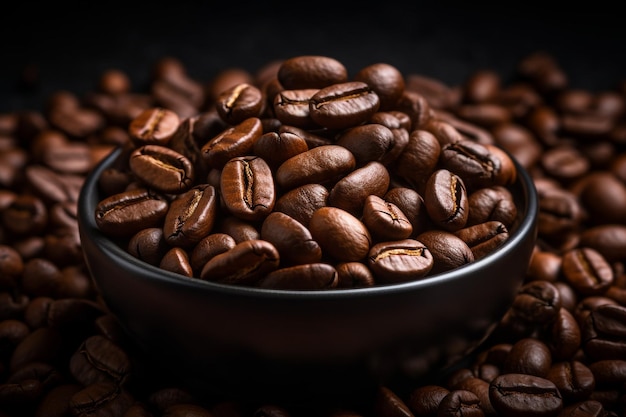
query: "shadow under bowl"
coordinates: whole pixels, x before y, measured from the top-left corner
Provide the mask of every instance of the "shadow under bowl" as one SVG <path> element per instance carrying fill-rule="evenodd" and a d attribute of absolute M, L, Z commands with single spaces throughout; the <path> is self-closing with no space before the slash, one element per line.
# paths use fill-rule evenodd
<path fill-rule="evenodd" d="M 360 396 L 382 383 L 391 385 L 399 381 L 413 381 L 453 365 L 470 353 L 490 334 L 511 304 L 524 279 L 536 239 L 538 198 L 530 175 L 517 163 L 518 176 L 511 189 L 517 203 L 519 219 L 508 240 L 494 253 L 460 268 L 412 282 L 367 288 L 308 291 L 273 290 L 225 285 L 188 278 L 155 267 L 136 259 L 98 229 L 93 215 L 101 196 L 97 185 L 101 172 L 112 166 L 119 153 L 118 149 L 103 160 L 88 176 L 80 194 L 78 217 L 81 240 L 87 266 L 102 299 L 130 336 L 145 353 L 188 383 L 192 391 L 235 399 L 304 401 L 336 396 Z"/>

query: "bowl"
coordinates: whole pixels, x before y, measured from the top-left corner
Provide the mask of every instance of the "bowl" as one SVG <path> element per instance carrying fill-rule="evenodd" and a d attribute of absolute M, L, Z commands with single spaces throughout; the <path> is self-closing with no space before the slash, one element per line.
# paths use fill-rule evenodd
<path fill-rule="evenodd" d="M 189 384 L 190 389 L 208 395 L 245 399 L 305 401 L 323 398 L 363 398 L 364 393 L 382 384 L 401 386 L 449 368 L 473 351 L 490 334 L 511 304 L 525 277 L 527 266 L 535 244 L 538 199 L 531 176 L 515 161 L 519 175 L 511 188 L 516 201 L 520 218 L 517 226 L 500 248 L 487 256 L 464 266 L 419 280 L 399 284 L 364 288 L 308 291 L 266 289 L 220 284 L 182 276 L 145 263 L 135 258 L 99 230 L 94 219 L 95 208 L 100 199 L 98 180 L 102 172 L 113 164 L 122 151 L 116 150 L 102 160 L 86 179 L 79 198 L 78 222 L 85 262 L 102 299 L 140 349 Z"/>

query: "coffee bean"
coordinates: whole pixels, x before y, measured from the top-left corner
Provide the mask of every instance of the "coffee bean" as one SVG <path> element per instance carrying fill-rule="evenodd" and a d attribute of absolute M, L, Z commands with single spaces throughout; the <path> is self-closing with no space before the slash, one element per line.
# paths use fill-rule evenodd
<path fill-rule="evenodd" d="M 367 121 L 380 108 L 380 100 L 377 94 L 365 83 L 357 81 L 338 83 L 322 88 L 311 97 L 309 103 L 310 109 L 309 109 L 312 120 L 320 126 L 331 129 L 343 129 L 351 126 L 355 126 Z"/>
<path fill-rule="evenodd" d="M 563 399 L 556 386 L 550 381 L 544 378 L 526 374 L 509 373 L 497 376 L 491 384 L 489 392 L 491 403 L 497 412 L 508 416 L 557 416 L 561 411 L 563 407 Z"/>

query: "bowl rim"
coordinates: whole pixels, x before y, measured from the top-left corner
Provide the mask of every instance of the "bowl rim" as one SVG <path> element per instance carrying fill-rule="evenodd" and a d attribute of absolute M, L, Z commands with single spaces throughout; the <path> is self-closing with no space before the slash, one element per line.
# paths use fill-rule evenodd
<path fill-rule="evenodd" d="M 109 167 L 122 152 L 123 147 L 117 147 L 101 160 L 88 174 L 79 193 L 78 204 L 78 223 L 81 240 L 89 238 L 107 257 L 118 258 L 119 262 L 127 265 L 130 271 L 139 278 L 153 280 L 162 284 L 180 286 L 197 291 L 212 291 L 226 295 L 242 297 L 283 298 L 325 300 L 379 296 L 407 293 L 446 282 L 459 280 L 478 272 L 489 263 L 510 253 L 527 238 L 530 233 L 536 241 L 536 226 L 539 209 L 539 197 L 533 181 L 529 173 L 515 158 L 511 157 L 517 171 L 516 180 L 524 198 L 522 212 L 527 214 L 519 222 L 507 240 L 495 251 L 478 260 L 454 269 L 411 281 L 369 287 L 308 290 L 269 289 L 250 286 L 240 286 L 207 281 L 194 277 L 189 277 L 159 268 L 134 257 L 97 228 L 94 214 L 99 192 L 98 181 L 103 171 Z M 89 270 L 89 254 L 83 253 Z M 85 253 L 84 245 L 80 245 Z"/>

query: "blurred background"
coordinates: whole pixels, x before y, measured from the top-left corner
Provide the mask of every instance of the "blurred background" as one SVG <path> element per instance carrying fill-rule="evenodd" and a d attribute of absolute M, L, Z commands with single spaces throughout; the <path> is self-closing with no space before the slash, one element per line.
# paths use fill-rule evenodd
<path fill-rule="evenodd" d="M 99 74 L 114 67 L 128 73 L 137 91 L 148 83 L 153 64 L 161 57 L 170 56 L 181 60 L 190 76 L 205 83 L 223 69 L 237 67 L 253 72 L 268 62 L 304 54 L 328 55 L 342 61 L 351 73 L 370 63 L 388 62 L 406 74 L 415 73 L 435 77 L 450 85 L 461 83 L 474 70 L 488 68 L 497 70 L 505 78 L 510 76 L 522 57 L 539 50 L 553 54 L 569 76 L 570 86 L 600 90 L 614 87 L 626 74 L 626 28 L 619 12 L 599 2 L 561 8 L 544 5 L 545 10 L 525 3 L 505 2 L 499 7 L 484 7 L 477 4 L 388 0 L 380 3 L 326 1 L 296 2 L 266 1 L 239 1 L 221 2 L 177 0 L 169 3 L 81 2 L 67 6 L 54 2 L 15 2 L 3 5 L 0 33 L 3 45 L 0 57 L 0 111 L 38 108 L 51 92 L 62 89 L 80 94 L 93 89 Z"/>

